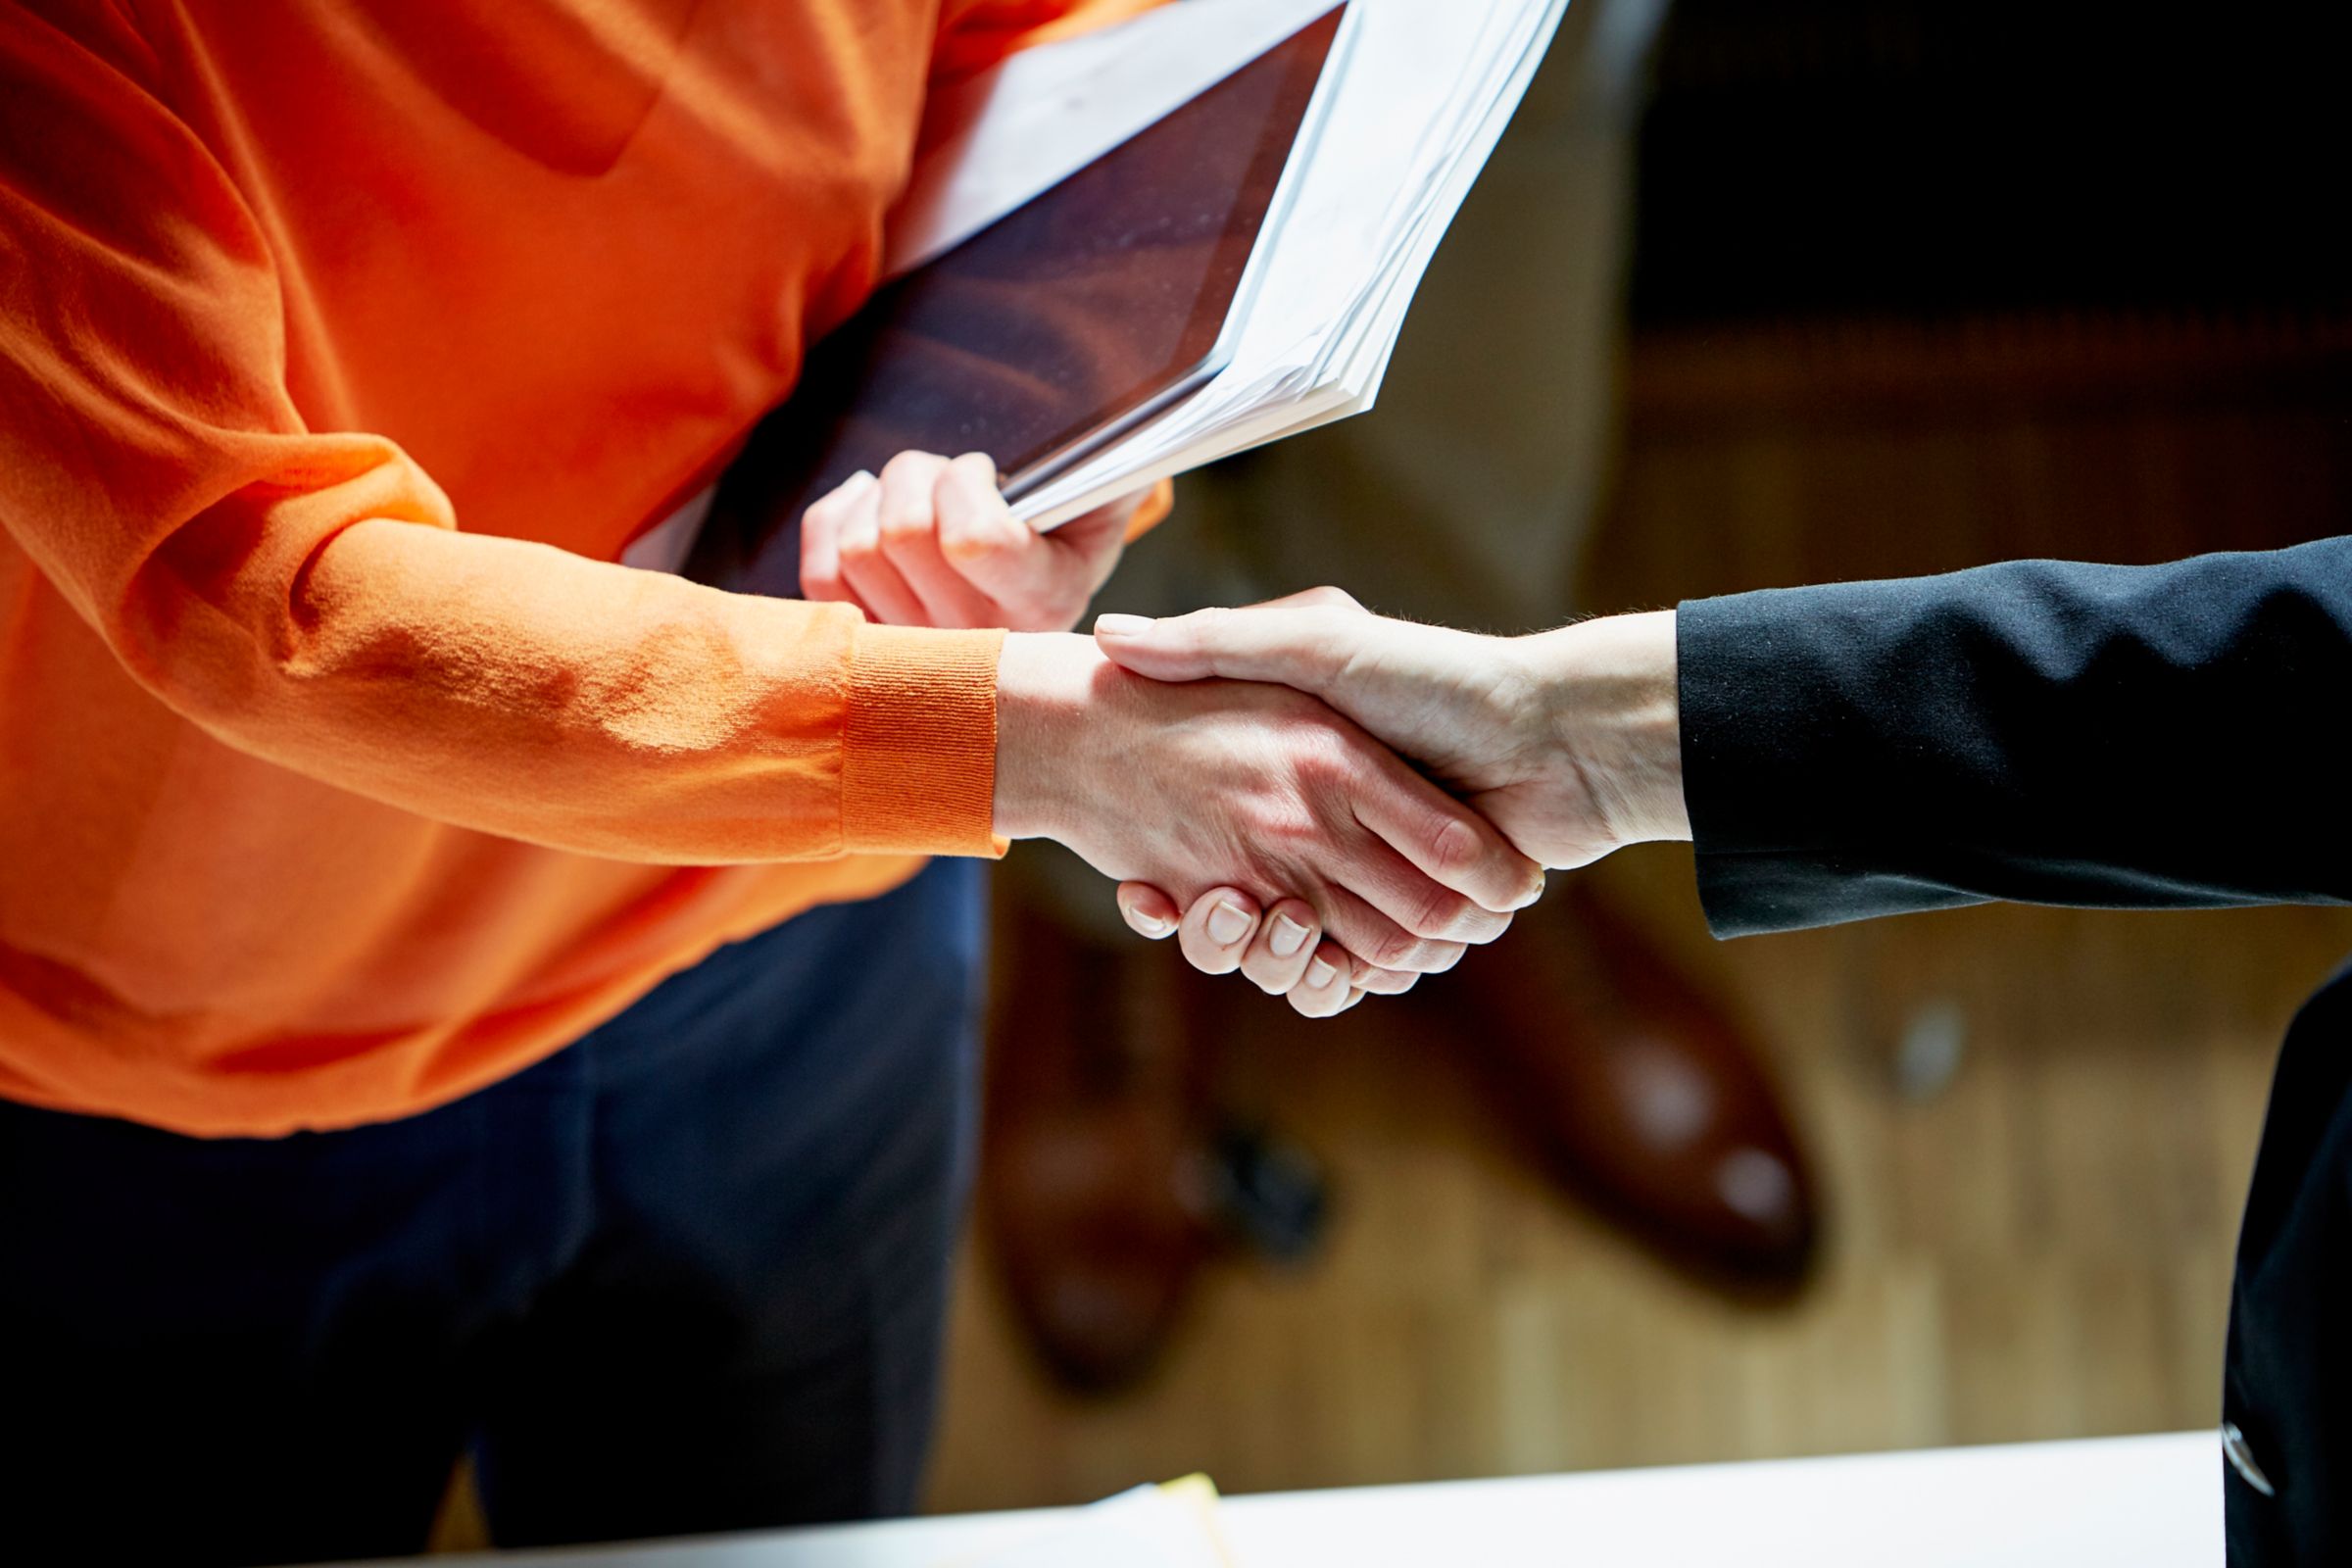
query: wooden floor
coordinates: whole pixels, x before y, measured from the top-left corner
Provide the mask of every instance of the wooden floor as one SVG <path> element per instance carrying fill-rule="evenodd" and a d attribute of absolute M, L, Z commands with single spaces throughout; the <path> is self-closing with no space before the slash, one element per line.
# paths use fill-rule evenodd
<path fill-rule="evenodd" d="M 1200 1468 L 1241 1491 L 2185 1428 L 2215 1421 L 2229 1260 L 2278 1034 L 2298 1002 L 2352 947 L 2352 911 L 2292 909 L 2157 916 L 1992 907 L 1716 946 L 1700 931 L 1685 854 L 1662 847 L 1627 854 L 1596 873 L 1731 997 L 1766 1041 L 1826 1179 L 1832 1242 L 1820 1286 L 1795 1308 L 1766 1314 L 1719 1303 L 1659 1269 L 1507 1161 L 1451 1058 L 1442 1011 L 1366 1007 L 1335 1026 L 1298 1027 L 1267 1004 L 1235 1040 L 1260 1092 L 1338 1173 L 1342 1209 L 1326 1256 L 1298 1274 L 1231 1270 L 1213 1281 L 1172 1364 L 1144 1392 L 1111 1403 L 1077 1403 L 1045 1388 L 1008 1332 L 987 1270 L 967 1256 L 931 1504 L 959 1510 L 1067 1501 Z M 1638 350 L 1620 498 L 1595 551 L 1589 603 L 1633 606 L 1774 583 L 1935 570 L 2027 553 L 2127 561 L 2337 533 L 2352 516 L 2352 420 L 2340 362 L 2230 382 L 2076 371 L 2019 387 L 2013 373 L 1943 396 L 1936 345 L 1871 343 L 1810 361 L 1768 344 L 1647 344 Z M 1947 1086 L 1918 1061 L 1956 1031 L 1963 1050 Z"/>
<path fill-rule="evenodd" d="M 1700 929 L 1684 851 L 1649 846 L 1592 871 L 1732 1000 L 1765 1040 L 1825 1178 L 1832 1242 L 1820 1286 L 1793 1309 L 1764 1314 L 1724 1305 L 1664 1272 L 1510 1163 L 1450 1056 L 1440 981 L 1422 989 L 1429 1007 L 1366 1006 L 1334 1025 L 1298 1026 L 1276 1004 L 1251 1005 L 1232 1045 L 1255 1097 L 1336 1169 L 1342 1208 L 1325 1257 L 1296 1275 L 1230 1270 L 1214 1279 L 1165 1374 L 1130 1398 L 1082 1404 L 1047 1388 L 1009 1333 L 987 1269 L 966 1251 L 930 1505 L 958 1511 L 1070 1501 L 1202 1468 L 1236 1492 L 2188 1428 L 2215 1421 L 2230 1250 L 2279 1033 L 2300 1000 L 2352 949 L 2352 910 L 2281 909 L 2165 915 L 1989 907 L 1717 946 Z M 2153 331 L 2067 321 L 1986 329 L 1779 333 L 1637 344 L 1619 498 L 1593 551 L 1585 601 L 1628 608 L 1756 586 L 1938 570 L 2026 554 L 2144 562 L 2208 549 L 2275 546 L 2352 527 L 2352 385 L 2343 331 Z M 481 1543 L 481 1517 L 461 1482 L 435 1540 L 443 1549 Z M 1959 1066 L 1939 1092 L 1919 1057 L 1957 1026 Z"/>

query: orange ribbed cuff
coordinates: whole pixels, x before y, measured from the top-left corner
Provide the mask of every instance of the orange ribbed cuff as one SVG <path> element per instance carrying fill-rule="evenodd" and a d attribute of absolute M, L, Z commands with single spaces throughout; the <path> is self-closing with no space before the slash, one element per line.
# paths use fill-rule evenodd
<path fill-rule="evenodd" d="M 841 777 L 844 850 L 853 853 L 917 853 L 979 856 L 1001 856 L 1004 845 L 992 832 L 997 722 L 997 670 L 1004 631 L 952 631 L 868 624 L 858 628 L 853 647 Z"/>

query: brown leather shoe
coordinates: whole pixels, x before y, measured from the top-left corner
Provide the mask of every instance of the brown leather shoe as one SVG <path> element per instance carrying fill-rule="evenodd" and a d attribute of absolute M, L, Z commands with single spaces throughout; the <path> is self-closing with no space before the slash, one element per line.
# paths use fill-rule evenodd
<path fill-rule="evenodd" d="M 1096 947 L 1011 900 L 1001 901 L 979 1190 L 979 1218 L 1013 1313 L 1050 1371 L 1074 1391 L 1108 1394 L 1149 1373 L 1192 1299 L 1199 1272 L 1217 1245 L 1203 1189 L 1211 1133 L 1205 1106 L 1205 1063 L 1171 982 L 1174 955 L 1140 943 L 1121 950 Z"/>
<path fill-rule="evenodd" d="M 1579 882 L 1571 882 L 1524 917 L 1511 940 L 1466 957 L 1443 992 L 1468 1034 L 1466 1047 L 1498 1104 L 1545 1168 L 1646 1245 L 1709 1284 L 1749 1298 L 1793 1296 L 1809 1275 L 1818 1234 L 1813 1189 L 1787 1115 L 1753 1050 L 1730 1019 L 1643 936 Z"/>

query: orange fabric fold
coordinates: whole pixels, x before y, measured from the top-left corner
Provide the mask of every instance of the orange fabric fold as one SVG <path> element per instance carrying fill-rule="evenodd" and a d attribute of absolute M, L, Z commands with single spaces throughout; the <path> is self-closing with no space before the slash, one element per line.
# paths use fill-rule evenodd
<path fill-rule="evenodd" d="M 399 1117 L 544 1057 L 707 952 L 819 902 L 874 895 L 912 873 L 920 853 L 992 854 L 996 635 L 871 627 L 847 608 L 737 597 L 616 564 L 621 548 L 791 389 L 806 342 L 853 311 L 874 284 L 883 216 L 906 179 L 926 88 L 1087 9 L 1063 3 L 710 0 L 396 0 L 260 8 L 235 0 L 52 0 L 0 14 L 0 1096 L 207 1134 L 265 1134 Z"/>

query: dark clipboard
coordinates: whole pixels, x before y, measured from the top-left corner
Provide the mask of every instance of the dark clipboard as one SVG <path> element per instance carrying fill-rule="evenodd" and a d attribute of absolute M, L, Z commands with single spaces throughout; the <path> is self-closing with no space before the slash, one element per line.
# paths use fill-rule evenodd
<path fill-rule="evenodd" d="M 793 395 L 761 420 L 718 484 L 714 503 L 683 568 L 694 580 L 785 598 L 798 595 L 799 519 L 806 507 L 859 469 L 875 471 L 900 451 L 985 452 L 996 460 L 1008 499 L 1017 499 L 1197 389 L 1227 364 L 1264 260 L 1258 237 L 1280 220 L 1328 94 L 1319 94 L 1347 10 L 1342 3 L 1022 207 L 885 287 L 810 352 Z"/>

